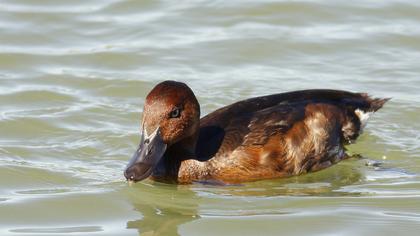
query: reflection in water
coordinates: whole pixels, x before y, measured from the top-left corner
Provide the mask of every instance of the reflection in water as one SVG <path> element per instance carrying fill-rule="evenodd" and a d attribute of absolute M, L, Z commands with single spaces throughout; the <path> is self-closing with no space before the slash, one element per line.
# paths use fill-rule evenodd
<path fill-rule="evenodd" d="M 143 217 L 137 220 L 127 221 L 127 229 L 137 229 L 140 235 L 178 235 L 179 226 L 200 218 L 200 215 L 206 215 L 205 206 L 200 206 L 200 202 L 203 203 L 208 202 L 216 196 L 225 198 L 227 204 L 211 206 L 211 215 L 218 214 L 222 215 L 231 214 L 235 215 L 238 212 L 242 215 L 248 211 L 253 214 L 260 214 L 251 206 L 243 206 L 237 198 L 238 196 L 253 197 L 300 196 L 332 196 L 359 195 L 362 193 L 352 193 L 338 191 L 343 187 L 358 183 L 364 179 L 363 174 L 355 167 L 353 162 L 361 162 L 355 158 L 353 158 L 331 168 L 315 173 L 284 179 L 280 179 L 246 183 L 239 185 L 221 185 L 197 184 L 184 186 L 178 185 L 165 184 L 154 182 L 142 182 L 126 189 L 126 194 L 135 211 L 139 212 Z M 233 209 L 228 210 L 229 202 L 233 200 L 238 204 L 233 208 L 239 208 L 240 212 Z M 271 209 L 272 213 L 280 214 L 282 209 Z M 199 206 L 202 212 L 198 212 Z"/>
<path fill-rule="evenodd" d="M 192 221 L 197 218 L 192 211 L 190 215 L 190 213 L 185 213 L 176 211 L 176 209 L 166 208 L 160 208 L 157 206 L 151 206 L 139 204 L 134 206 L 136 210 L 143 213 L 144 215 L 142 219 L 127 222 L 127 229 L 138 229 L 139 235 L 178 235 L 178 226 L 188 222 Z"/>
<path fill-rule="evenodd" d="M 153 185 L 148 185 L 139 183 L 128 190 L 129 192 L 128 197 L 133 206 L 136 211 L 140 212 L 144 216 L 140 219 L 127 222 L 127 229 L 137 229 L 140 235 L 178 235 L 178 227 L 183 224 L 200 218 L 197 212 L 198 206 L 197 197 L 195 193 L 190 190 L 188 186 L 183 186 L 169 185 L 157 183 L 153 183 Z"/>
<path fill-rule="evenodd" d="M 349 187 L 369 182 L 367 174 L 374 170 L 365 165 L 366 160 L 360 160 L 360 155 L 344 161 L 334 166 L 318 172 L 284 179 L 277 179 L 246 183 L 238 185 L 215 185 L 198 183 L 191 185 L 177 185 L 146 181 L 124 189 L 125 194 L 134 210 L 142 215 L 141 219 L 127 221 L 126 228 L 137 230 L 140 235 L 179 235 L 180 226 L 206 216 L 215 217 L 272 216 L 278 216 L 286 214 L 294 214 L 297 209 L 289 207 L 292 201 L 297 204 L 302 201 L 302 197 L 288 197 L 292 196 L 316 196 L 320 203 L 323 196 L 327 200 L 350 196 L 359 196 L 371 193 L 353 189 L 348 191 Z"/>

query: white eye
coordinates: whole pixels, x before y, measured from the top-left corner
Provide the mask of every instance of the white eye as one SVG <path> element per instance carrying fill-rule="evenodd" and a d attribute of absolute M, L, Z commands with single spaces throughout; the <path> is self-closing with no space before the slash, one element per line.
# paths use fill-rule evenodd
<path fill-rule="evenodd" d="M 181 109 L 179 108 L 174 108 L 170 113 L 170 118 L 179 118 L 181 113 Z"/>

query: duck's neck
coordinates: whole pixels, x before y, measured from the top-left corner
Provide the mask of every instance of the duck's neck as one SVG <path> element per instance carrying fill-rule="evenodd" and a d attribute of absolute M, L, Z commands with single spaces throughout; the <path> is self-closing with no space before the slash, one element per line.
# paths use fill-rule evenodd
<path fill-rule="evenodd" d="M 194 159 L 196 156 L 196 146 L 198 135 L 198 133 L 183 139 L 180 141 L 170 146 L 167 151 L 168 157 L 174 160 L 182 161 L 188 159 Z"/>
<path fill-rule="evenodd" d="M 193 181 L 202 177 L 200 176 L 205 174 L 205 164 L 197 161 L 196 154 L 196 145 L 198 137 L 198 131 L 196 133 L 170 146 L 165 153 L 165 154 L 161 161 L 156 168 L 153 174 L 154 179 L 159 181 L 172 182 L 180 182 L 185 183 Z"/>

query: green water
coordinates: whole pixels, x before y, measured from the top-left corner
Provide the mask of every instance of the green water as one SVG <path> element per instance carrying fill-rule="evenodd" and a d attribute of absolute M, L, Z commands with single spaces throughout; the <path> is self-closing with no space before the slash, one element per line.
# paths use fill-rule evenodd
<path fill-rule="evenodd" d="M 1 0 L 0 5 L 0 235 L 361 235 L 417 235 L 420 230 L 420 53 L 420 2 L 408 0 L 375 1 L 371 0 L 341 1 L 310 0 L 296 1 L 168 1 L 88 0 L 63 1 L 49 0 Z M 361 138 L 348 151 L 362 156 L 344 161 L 324 171 L 288 179 L 264 181 L 231 186 L 209 186 L 197 184 L 185 186 L 168 185 L 145 181 L 129 187 L 123 179 L 123 170 L 139 140 L 139 126 L 144 97 L 155 84 L 166 79 L 185 81 L 195 92 L 205 114 L 221 106 L 249 97 L 307 88 L 329 88 L 368 92 L 378 97 L 394 97 L 391 101 L 372 118 Z M 366 165 L 377 161 L 378 166 Z"/>

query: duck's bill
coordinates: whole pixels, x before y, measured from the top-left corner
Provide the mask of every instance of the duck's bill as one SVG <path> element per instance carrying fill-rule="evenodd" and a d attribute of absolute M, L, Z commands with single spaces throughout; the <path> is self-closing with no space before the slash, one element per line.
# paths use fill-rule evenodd
<path fill-rule="evenodd" d="M 164 154 L 166 150 L 167 145 L 163 141 L 160 133 L 160 129 L 158 128 L 148 137 L 143 130 L 142 134 L 141 141 L 138 148 L 131 159 L 126 168 L 124 174 L 127 180 L 135 182 L 140 181 L 150 176 Z"/>

